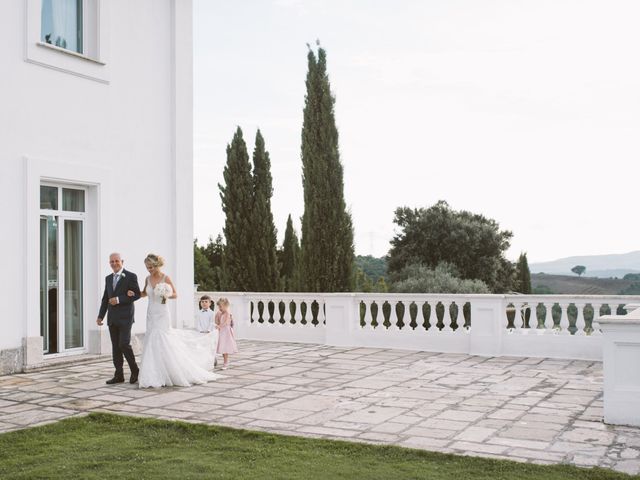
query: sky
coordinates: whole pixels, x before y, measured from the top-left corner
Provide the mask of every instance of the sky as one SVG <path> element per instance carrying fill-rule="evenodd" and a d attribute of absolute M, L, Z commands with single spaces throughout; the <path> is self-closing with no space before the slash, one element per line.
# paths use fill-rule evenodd
<path fill-rule="evenodd" d="M 507 257 L 513 260 L 524 250 L 532 263 L 574 255 L 622 253 L 640 249 L 640 222 L 636 222 L 640 169 L 640 3 L 636 0 L 325 0 L 194 0 L 194 225 L 199 244 L 223 231 L 224 219 L 218 189 L 226 159 L 226 148 L 237 126 L 242 127 L 250 153 L 259 127 L 270 153 L 274 188 L 272 207 L 280 243 L 289 213 L 299 233 L 303 206 L 300 147 L 307 48 L 318 40 L 326 51 L 344 169 L 345 198 L 354 220 L 356 254 L 384 256 L 397 229 L 392 219 L 397 206 L 427 207 L 442 199 L 455 209 L 484 214 L 514 233 Z"/>

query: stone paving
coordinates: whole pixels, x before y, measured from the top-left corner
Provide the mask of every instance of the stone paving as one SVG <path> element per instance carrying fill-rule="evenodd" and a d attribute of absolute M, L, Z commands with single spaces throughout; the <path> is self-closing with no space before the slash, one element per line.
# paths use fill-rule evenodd
<path fill-rule="evenodd" d="M 635 474 L 640 473 L 640 428 L 606 426 L 602 421 L 602 365 L 598 362 L 506 357 L 492 358 L 462 355 L 365 348 L 339 348 L 316 345 L 240 341 L 240 354 L 234 356 L 223 380 L 189 388 L 140 389 L 127 383 L 108 387 L 104 382 L 113 374 L 110 360 L 60 367 L 32 373 L 0 377 L 0 433 L 96 411 L 214 424 L 287 434 L 397 445 L 436 451 L 540 463 L 569 463 L 587 467 L 597 465 Z"/>

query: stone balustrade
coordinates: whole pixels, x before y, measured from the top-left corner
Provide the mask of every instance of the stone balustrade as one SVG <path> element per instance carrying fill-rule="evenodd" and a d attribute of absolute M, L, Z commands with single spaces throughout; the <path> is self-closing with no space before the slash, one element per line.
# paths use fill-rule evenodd
<path fill-rule="evenodd" d="M 223 296 L 230 300 L 238 338 L 258 340 L 313 343 L 341 346 L 375 347 L 496 356 L 502 355 L 593 360 L 601 360 L 603 343 L 599 320 L 604 314 L 626 314 L 624 307 L 627 303 L 640 303 L 639 296 L 508 295 L 483 295 L 367 293 L 285 293 L 195 292 L 195 306 L 201 295 L 207 293 L 214 299 Z"/>

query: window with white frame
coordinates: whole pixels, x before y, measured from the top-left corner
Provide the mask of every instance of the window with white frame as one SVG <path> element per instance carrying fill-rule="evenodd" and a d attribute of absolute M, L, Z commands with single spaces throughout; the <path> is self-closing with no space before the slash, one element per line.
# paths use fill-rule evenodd
<path fill-rule="evenodd" d="M 83 0 L 42 0 L 41 19 L 41 33 L 40 37 L 42 42 L 79 53 L 83 53 Z"/>
<path fill-rule="evenodd" d="M 108 53 L 108 12 L 109 0 L 27 0 L 27 48 L 26 61 L 101 81 L 107 83 L 109 78 L 107 65 Z"/>

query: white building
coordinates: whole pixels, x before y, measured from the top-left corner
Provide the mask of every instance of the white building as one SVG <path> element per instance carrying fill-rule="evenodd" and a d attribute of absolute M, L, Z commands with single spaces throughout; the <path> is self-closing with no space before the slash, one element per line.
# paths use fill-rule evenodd
<path fill-rule="evenodd" d="M 61 356 L 111 352 L 107 329 L 95 323 L 106 274 L 110 273 L 107 256 L 114 250 L 122 253 L 127 268 L 137 273 L 142 284 L 146 275 L 143 259 L 151 251 L 166 257 L 166 269 L 182 295 L 174 304 L 178 324 L 192 319 L 193 264 L 192 259 L 192 0 L 3 0 L 0 4 L 0 24 L 4 33 L 0 48 L 1 74 L 0 89 L 0 190 L 4 228 L 0 239 L 3 255 L 0 283 L 0 374 L 23 370 Z M 144 333 L 146 300 L 137 301 L 135 333 Z"/>

